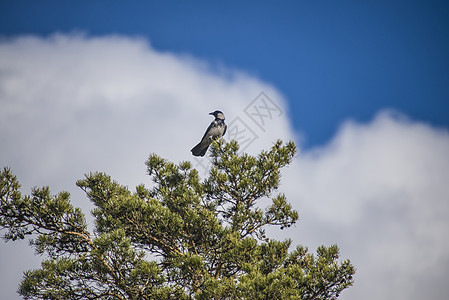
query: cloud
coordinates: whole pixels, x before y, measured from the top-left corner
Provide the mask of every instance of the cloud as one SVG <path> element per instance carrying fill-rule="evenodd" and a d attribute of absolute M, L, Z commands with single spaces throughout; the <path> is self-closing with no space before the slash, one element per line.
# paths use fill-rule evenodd
<path fill-rule="evenodd" d="M 208 159 L 193 159 L 189 151 L 199 140 L 211 120 L 207 113 L 216 109 L 224 110 L 229 127 L 227 139 L 238 138 L 245 150 L 254 153 L 267 148 L 278 138 L 285 140 L 301 136 L 291 129 L 286 102 L 281 93 L 273 86 L 241 71 L 218 67 L 185 54 L 157 51 L 144 39 L 119 36 L 94 37 L 58 34 L 46 38 L 27 36 L 0 41 L 0 166 L 10 166 L 21 182 L 26 193 L 34 186 L 49 185 L 54 193 L 65 189 L 71 192 L 74 204 L 81 207 L 88 216 L 91 205 L 74 183 L 89 171 L 105 171 L 121 183 L 133 188 L 140 183 L 150 183 L 143 164 L 148 155 L 153 152 L 176 162 L 190 159 L 202 175 L 206 174 Z M 407 299 L 440 299 L 449 293 L 445 282 L 449 268 L 449 255 L 447 238 L 448 220 L 449 136 L 446 132 L 390 112 L 382 112 L 369 124 L 344 123 L 333 140 L 319 148 L 300 152 L 292 166 L 286 168 L 281 186 L 300 213 L 298 226 L 280 233 L 314 250 L 318 245 L 335 243 L 340 246 L 342 257 L 351 259 L 357 268 L 355 286 L 344 292 L 341 299 L 371 299 L 384 298 Z M 18 299 L 15 291 L 24 270 L 37 267 L 40 261 L 25 244 L 0 244 L 0 288 L 7 299 Z"/>
<path fill-rule="evenodd" d="M 449 231 L 449 159 L 449 133 L 418 122 L 414 122 L 394 112 L 387 111 L 379 114 L 370 124 L 345 123 L 331 142 L 323 147 L 301 154 L 292 173 L 297 182 L 294 190 L 289 192 L 297 201 L 297 206 L 302 217 L 298 227 L 302 239 L 307 245 L 338 243 L 344 256 L 351 259 L 357 268 L 355 286 L 343 293 L 342 299 L 440 299 L 449 294 L 446 278 L 449 274 L 449 241 L 446 237 Z"/>
<path fill-rule="evenodd" d="M 81 165 L 94 169 L 106 166 L 110 170 L 121 170 L 125 164 L 131 169 L 138 170 L 149 153 L 156 152 L 176 161 L 191 158 L 189 151 L 179 149 L 190 149 L 200 138 L 211 120 L 207 113 L 219 108 L 226 113 L 228 123 L 239 117 L 246 117 L 246 122 L 251 121 L 244 110 L 261 92 L 265 92 L 280 106 L 285 105 L 282 96 L 271 86 L 240 72 L 229 70 L 218 74 L 213 67 L 186 55 L 156 52 L 144 39 L 133 39 L 116 36 L 93 38 L 81 36 L 54 35 L 48 38 L 24 37 L 3 41 L 0 47 L 1 80 L 0 93 L 2 103 L 1 120 L 1 133 L 6 145 L 1 152 L 12 156 L 23 165 L 35 165 L 40 172 L 46 172 L 38 177 L 48 182 L 45 178 L 60 170 L 82 173 L 89 170 L 80 170 Z M 278 118 L 273 124 L 273 131 L 288 132 L 288 124 L 285 118 Z M 259 135 L 262 130 L 255 124 L 250 124 Z M 60 178 L 61 174 L 55 174 L 54 178 Z"/>
<path fill-rule="evenodd" d="M 49 37 L 24 36 L 0 41 L 0 166 L 10 166 L 23 185 L 23 192 L 28 193 L 33 186 L 50 186 L 54 193 L 64 190 L 71 192 L 74 205 L 81 207 L 88 217 L 91 206 L 83 193 L 75 185 L 75 181 L 90 171 L 103 171 L 131 189 L 141 183 L 149 184 L 144 163 L 150 153 L 156 153 L 175 162 L 190 160 L 203 176 L 207 173 L 208 158 L 194 159 L 189 151 L 197 143 L 212 120 L 208 113 L 219 108 L 225 113 L 229 127 L 227 138 L 237 138 L 244 143 L 247 151 L 257 152 L 268 147 L 278 138 L 288 139 L 291 131 L 285 115 L 285 102 L 281 94 L 272 86 L 242 72 L 212 65 L 187 55 L 157 51 L 144 39 L 119 36 L 93 37 L 57 34 Z M 1 277 L 0 288 L 7 299 L 17 298 L 15 291 L 24 270 L 38 266 L 41 257 L 34 258 L 34 264 L 17 256 L 17 243 L 0 244 L 0 271 Z M 32 257 L 32 251 L 20 244 L 20 256 Z"/>

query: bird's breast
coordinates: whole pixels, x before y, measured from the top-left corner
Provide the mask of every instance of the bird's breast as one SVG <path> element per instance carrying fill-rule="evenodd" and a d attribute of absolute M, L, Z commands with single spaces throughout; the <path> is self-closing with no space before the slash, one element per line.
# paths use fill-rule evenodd
<path fill-rule="evenodd" d="M 210 130 L 208 134 L 209 136 L 209 138 L 215 138 L 220 137 L 222 136 L 224 131 L 224 126 L 226 126 L 222 123 L 218 123 L 218 122 L 214 124 L 214 125 Z"/>

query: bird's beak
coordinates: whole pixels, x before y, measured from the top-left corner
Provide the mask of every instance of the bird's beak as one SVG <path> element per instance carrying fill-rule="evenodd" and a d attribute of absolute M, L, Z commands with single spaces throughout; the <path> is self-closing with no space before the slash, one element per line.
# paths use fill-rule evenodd
<path fill-rule="evenodd" d="M 209 113 L 209 115 L 214 115 L 214 112 L 210 112 L 212 113 Z"/>

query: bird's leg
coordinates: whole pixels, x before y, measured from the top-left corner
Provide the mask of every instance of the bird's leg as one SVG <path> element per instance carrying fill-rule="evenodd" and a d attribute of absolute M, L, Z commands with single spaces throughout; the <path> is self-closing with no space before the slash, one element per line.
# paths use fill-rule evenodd
<path fill-rule="evenodd" d="M 215 143 L 220 147 L 223 145 L 224 141 L 223 137 L 217 137 L 213 139 L 212 143 Z"/>

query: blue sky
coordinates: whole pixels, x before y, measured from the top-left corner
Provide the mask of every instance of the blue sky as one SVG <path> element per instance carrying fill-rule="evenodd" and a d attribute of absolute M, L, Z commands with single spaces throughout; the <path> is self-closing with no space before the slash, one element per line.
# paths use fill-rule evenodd
<path fill-rule="evenodd" d="M 132 190 L 140 183 L 149 184 L 143 163 L 152 152 L 175 162 L 190 160 L 203 178 L 209 173 L 209 157 L 194 158 L 189 151 L 198 141 L 211 121 L 210 110 L 223 109 L 228 127 L 225 140 L 236 138 L 250 154 L 269 148 L 276 139 L 293 140 L 301 146 L 293 164 L 284 170 L 280 189 L 301 215 L 298 224 L 288 230 L 272 231 L 276 239 L 291 238 L 294 245 L 306 245 L 312 253 L 320 245 L 338 244 L 342 259 L 350 259 L 356 267 L 355 285 L 342 293 L 340 300 L 379 299 L 415 300 L 422 299 L 446 299 L 449 294 L 449 240 L 442 238 L 449 233 L 449 39 L 449 2 L 445 1 L 229 1 L 159 1 L 0 1 L 0 167 L 9 166 L 18 177 L 25 195 L 34 186 L 49 186 L 54 194 L 64 189 L 71 193 L 73 203 L 85 212 L 89 221 L 92 205 L 74 182 L 90 171 L 103 171 Z M 23 242 L 0 243 L 0 290 L 6 299 L 19 299 L 16 289 L 26 269 L 38 268 L 42 258 Z M 279 109 L 262 123 L 251 114 L 264 101 Z"/>
<path fill-rule="evenodd" d="M 92 36 L 114 34 L 146 37 L 156 49 L 194 56 L 208 61 L 217 68 L 223 65 L 245 71 L 275 85 L 288 100 L 293 127 L 305 133 L 305 147 L 321 145 L 333 136 L 342 120 L 349 118 L 364 122 L 370 121 L 378 111 L 385 108 L 395 109 L 411 118 L 443 127 L 449 127 L 449 3 L 445 1 L 292 1 L 275 2 L 225 1 L 219 3 L 208 1 L 167 1 L 159 3 L 148 1 L 0 1 L 0 34 L 4 37 L 26 34 L 49 35 L 55 32 L 69 33 L 80 31 Z"/>

